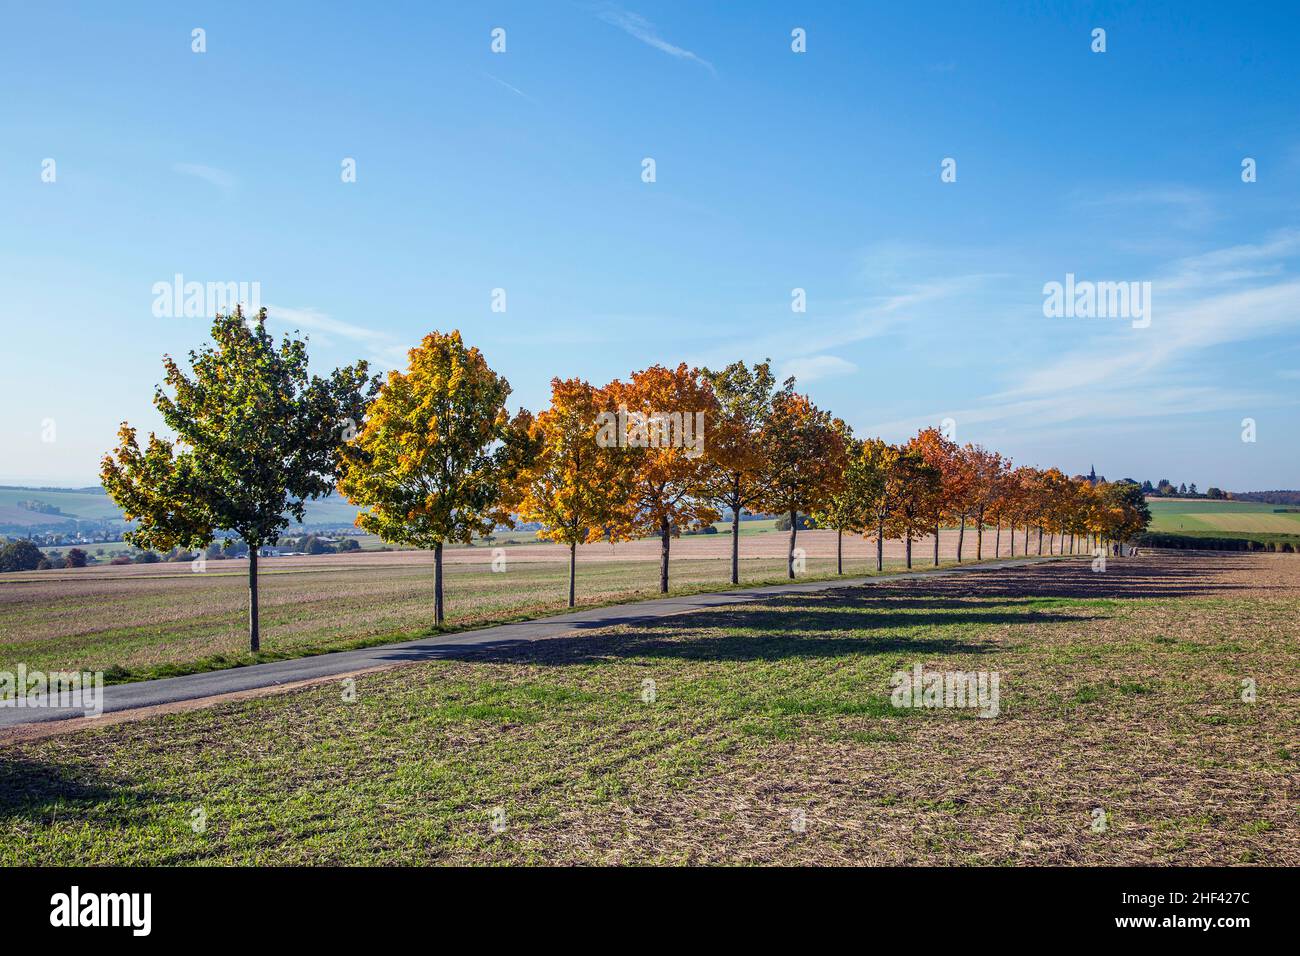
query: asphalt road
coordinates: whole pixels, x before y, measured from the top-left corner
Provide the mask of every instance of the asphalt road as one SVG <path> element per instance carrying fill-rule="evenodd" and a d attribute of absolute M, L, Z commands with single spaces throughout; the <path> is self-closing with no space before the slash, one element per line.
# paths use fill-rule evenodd
<path fill-rule="evenodd" d="M 545 618 L 357 650 L 330 653 L 177 677 L 106 686 L 103 690 L 103 713 L 107 713 L 193 700 L 352 673 L 366 669 L 450 657 L 472 650 L 504 648 L 611 626 L 647 621 L 681 613 L 750 602 L 774 596 L 867 586 L 918 577 L 917 573 L 786 584 L 671 597 L 572 612 Z M 83 710 L 30 705 L 25 707 L 0 707 L 0 727 L 87 716 Z M 1048 558 L 995 562 L 924 573 L 926 577 L 970 573 L 1035 563 Z"/>

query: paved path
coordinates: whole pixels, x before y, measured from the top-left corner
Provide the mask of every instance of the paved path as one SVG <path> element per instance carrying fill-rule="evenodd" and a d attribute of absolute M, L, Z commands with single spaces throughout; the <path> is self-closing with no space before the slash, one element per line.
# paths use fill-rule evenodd
<path fill-rule="evenodd" d="M 107 686 L 102 693 L 104 713 L 182 702 L 351 673 L 368 669 L 455 656 L 468 650 L 498 649 L 617 625 L 647 621 L 690 611 L 728 606 L 786 594 L 808 593 L 907 580 L 1023 566 L 1053 559 L 1047 557 L 987 563 L 944 570 L 786 584 L 671 597 L 571 612 L 555 616 L 356 650 L 331 653 L 183 676 Z M 0 728 L 24 724 L 86 716 L 82 709 L 0 707 Z"/>

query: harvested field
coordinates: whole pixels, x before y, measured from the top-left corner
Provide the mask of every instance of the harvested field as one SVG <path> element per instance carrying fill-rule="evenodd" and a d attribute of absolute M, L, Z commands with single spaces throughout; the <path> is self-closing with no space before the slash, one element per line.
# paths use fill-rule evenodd
<path fill-rule="evenodd" d="M 416 664 L 358 678 L 354 704 L 329 685 L 0 748 L 0 858 L 3 862 L 320 864 L 583 863 L 1300 864 L 1300 644 L 1300 559 L 1289 556 L 1160 556 L 1114 560 L 1098 575 L 1082 560 L 796 596 L 549 641 L 510 654 Z M 927 671 L 996 672 L 1001 683 L 998 715 L 982 720 L 967 708 L 896 708 L 890 701 L 891 676 L 919 664 Z M 1243 681 L 1252 681 L 1257 696 L 1243 700 Z"/>
<path fill-rule="evenodd" d="M 0 575 L 0 670 L 14 670 L 19 661 L 31 668 L 105 670 L 111 679 L 134 679 L 254 661 L 246 650 L 247 563 L 243 561 L 209 561 L 205 572 L 195 574 L 188 563 L 112 566 Z M 433 616 L 432 554 L 404 551 L 261 559 L 260 577 L 263 660 L 417 637 L 431 632 Z M 505 573 L 492 572 L 493 548 L 453 548 L 446 553 L 448 627 L 456 628 L 543 615 L 565 609 L 568 550 L 556 544 L 504 547 Z M 614 603 L 658 594 L 658 541 L 640 541 L 616 545 L 587 545 L 580 549 L 577 591 L 581 603 Z M 675 591 L 728 586 L 730 535 L 688 536 L 673 542 L 671 580 Z M 742 582 L 783 581 L 788 535 L 773 532 L 742 536 Z M 835 536 L 828 531 L 801 532 L 798 545 L 807 551 L 807 577 L 834 575 Z M 845 572 L 860 575 L 874 568 L 874 542 L 845 537 Z M 914 544 L 914 560 L 920 568 L 933 563 L 933 541 Z M 902 544 L 888 541 L 885 553 L 890 570 L 902 566 Z M 942 533 L 941 559 L 955 558 L 956 533 Z M 974 539 L 968 535 L 963 555 L 974 557 Z M 992 550 L 992 536 L 987 536 L 985 557 Z"/>

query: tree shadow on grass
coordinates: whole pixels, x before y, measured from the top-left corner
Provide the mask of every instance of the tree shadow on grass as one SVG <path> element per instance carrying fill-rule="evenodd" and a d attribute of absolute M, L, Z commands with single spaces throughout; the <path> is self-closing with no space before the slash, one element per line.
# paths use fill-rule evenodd
<path fill-rule="evenodd" d="M 567 624 L 565 636 L 505 638 L 488 643 L 413 645 L 393 652 L 392 660 L 471 657 L 504 662 L 579 663 L 608 658 L 645 656 L 767 660 L 798 657 L 827 657 L 882 653 L 981 653 L 988 649 L 973 630 L 985 625 L 1006 628 L 1066 622 L 1077 624 L 1109 616 L 1118 601 L 1226 596 L 1240 591 L 1241 584 L 1215 577 L 1249 568 L 1250 556 L 1175 557 L 1162 555 L 1110 559 L 1106 573 L 1093 572 L 1090 559 L 972 569 L 958 573 L 918 575 L 909 579 L 774 594 L 740 590 L 744 603 L 680 608 L 690 612 L 654 618 L 633 605 Z M 890 631 L 958 627 L 953 637 L 922 634 L 912 637 Z M 1015 647 L 1003 640 L 995 646 L 1006 651 Z M 602 633 L 615 627 L 623 629 L 617 634 Z"/>
<path fill-rule="evenodd" d="M 629 620 L 619 632 L 529 641 L 508 641 L 450 652 L 447 656 L 467 656 L 479 660 L 564 666 L 620 658 L 664 658 L 727 661 L 768 661 L 907 653 L 925 655 L 980 654 L 1011 649 L 1012 644 L 979 640 L 977 629 L 994 626 L 1012 627 L 1057 622 L 1093 621 L 1098 615 L 1050 613 L 1001 609 L 993 602 L 951 603 L 943 609 L 909 611 L 895 607 L 889 600 L 844 597 L 846 592 L 826 592 L 821 594 L 776 596 L 748 604 L 649 620 Z"/>
<path fill-rule="evenodd" d="M 68 764 L 39 760 L 17 753 L 11 749 L 0 747 L 0 823 L 15 820 L 47 823 L 58 817 L 79 815 L 79 810 L 110 801 L 129 804 L 152 802 L 154 798 L 142 796 L 136 788 L 127 782 L 110 778 L 83 763 Z"/>
<path fill-rule="evenodd" d="M 1250 556 L 1223 555 L 1188 557 L 1156 556 L 1108 557 L 1104 571 L 1094 571 L 1091 558 L 1081 557 L 1054 562 L 972 570 L 958 574 L 920 576 L 906 581 L 884 582 L 871 589 L 879 597 L 912 597 L 923 593 L 929 600 L 958 597 L 981 598 L 1043 598 L 1140 600 L 1224 596 L 1243 589 L 1241 583 L 1215 580 L 1216 576 L 1240 572 L 1250 567 Z"/>

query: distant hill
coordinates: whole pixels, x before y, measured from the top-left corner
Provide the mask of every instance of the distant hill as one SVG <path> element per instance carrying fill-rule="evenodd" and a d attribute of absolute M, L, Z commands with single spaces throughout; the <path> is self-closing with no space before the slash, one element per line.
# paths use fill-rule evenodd
<path fill-rule="evenodd" d="M 1 486 L 0 491 L 0 529 L 74 529 L 78 521 L 97 523 L 122 522 L 121 512 L 100 488 L 61 489 Z M 54 513 L 42 513 L 39 506 L 55 509 Z"/>
<path fill-rule="evenodd" d="M 121 511 L 101 488 L 67 488 L 0 486 L 0 533 L 23 534 L 47 531 L 63 533 L 77 529 L 78 523 L 121 528 L 124 523 Z M 358 510 L 336 494 L 327 498 L 308 503 L 302 527 L 315 529 L 352 527 Z M 58 510 L 52 514 L 32 509 L 33 504 Z"/>
<path fill-rule="evenodd" d="M 75 526 L 75 519 L 63 514 L 46 514 L 4 504 L 0 504 L 0 531 L 8 528 L 23 529 L 65 527 L 70 528 Z"/>

